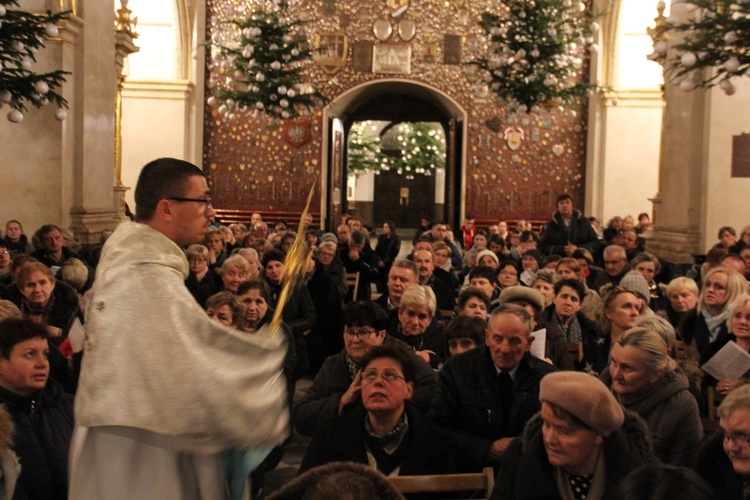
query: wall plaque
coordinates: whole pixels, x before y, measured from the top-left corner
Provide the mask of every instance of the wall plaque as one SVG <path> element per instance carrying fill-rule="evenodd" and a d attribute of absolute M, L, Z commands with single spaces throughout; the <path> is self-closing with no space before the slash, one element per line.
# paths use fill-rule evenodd
<path fill-rule="evenodd" d="M 355 42 L 352 44 L 353 66 L 353 70 L 360 72 L 372 72 L 373 54 L 373 43 L 365 41 L 363 42 Z"/>
<path fill-rule="evenodd" d="M 732 147 L 732 177 L 750 177 L 750 134 L 744 133 L 739 135 L 733 136 Z"/>
<path fill-rule="evenodd" d="M 443 64 L 449 64 L 456 65 L 460 64 L 461 35 L 445 35 L 443 44 L 444 56 Z"/>
<path fill-rule="evenodd" d="M 396 74 L 409 74 L 411 71 L 411 44 L 398 44 L 396 45 L 377 45 L 373 47 L 373 73 Z"/>

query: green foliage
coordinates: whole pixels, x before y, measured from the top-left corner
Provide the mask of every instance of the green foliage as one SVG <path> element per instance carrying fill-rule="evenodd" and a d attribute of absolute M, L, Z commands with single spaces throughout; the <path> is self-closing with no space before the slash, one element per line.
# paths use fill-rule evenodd
<path fill-rule="evenodd" d="M 479 23 L 484 30 L 490 44 L 489 55 L 471 62 L 487 72 L 486 81 L 492 91 L 511 105 L 527 111 L 540 106 L 562 106 L 577 107 L 586 95 L 600 87 L 594 84 L 588 84 L 582 70 L 585 65 L 585 49 L 595 52 L 599 49 L 592 37 L 600 28 L 588 12 L 586 5 L 578 0 L 505 0 L 503 10 L 499 13 L 484 12 Z"/>
<path fill-rule="evenodd" d="M 353 175 L 360 175 L 367 171 L 376 172 L 394 170 L 410 179 L 415 175 L 432 175 L 433 170 L 445 168 L 445 157 L 446 149 L 444 132 L 439 124 L 423 122 L 402 122 L 389 129 L 384 139 L 377 135 L 369 134 L 367 129 L 372 122 L 357 122 L 352 127 L 349 138 L 348 151 L 348 172 Z"/>
<path fill-rule="evenodd" d="M 226 116 L 232 116 L 237 110 L 244 111 L 256 110 L 277 118 L 292 118 L 327 100 L 310 85 L 302 82 L 301 64 L 312 57 L 306 37 L 292 35 L 292 30 L 305 23 L 287 17 L 284 6 L 276 11 L 255 10 L 249 19 L 227 21 L 237 29 L 238 43 L 221 45 L 216 34 L 208 44 L 216 47 L 215 58 L 228 78 L 215 92 L 213 101 L 210 97 L 209 104 L 218 104 L 216 99 L 222 103 L 221 112 Z"/>
<path fill-rule="evenodd" d="M 71 73 L 59 70 L 41 74 L 32 71 L 32 63 L 36 61 L 36 52 L 44 47 L 44 39 L 58 36 L 56 24 L 66 17 L 68 12 L 53 14 L 49 11 L 45 14 L 34 14 L 13 8 L 18 6 L 17 0 L 0 0 L 0 22 L 0 107 L 6 104 L 20 112 L 26 111 L 28 103 L 38 108 L 51 101 L 61 108 L 68 108 L 67 102 L 57 91 L 65 80 L 64 75 Z"/>
<path fill-rule="evenodd" d="M 730 79 L 744 75 L 750 76 L 750 2 L 746 0 L 685 0 L 692 17 L 689 21 L 678 23 L 668 22 L 666 27 L 669 33 L 685 33 L 684 41 L 674 46 L 677 53 L 669 62 L 668 71 L 672 78 L 672 82 L 679 85 L 684 90 L 691 90 L 696 87 L 712 87 L 719 84 L 728 95 L 734 94 L 735 88 Z"/>

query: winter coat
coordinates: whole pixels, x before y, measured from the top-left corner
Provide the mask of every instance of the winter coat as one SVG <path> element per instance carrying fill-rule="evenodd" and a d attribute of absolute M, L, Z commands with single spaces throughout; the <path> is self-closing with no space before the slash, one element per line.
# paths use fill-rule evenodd
<path fill-rule="evenodd" d="M 0 472 L 2 475 L 2 481 L 0 481 L 0 500 L 10 500 L 13 498 L 22 498 L 24 493 L 19 490 L 14 497 L 15 487 L 20 474 L 21 468 L 18 456 L 11 448 L 14 432 L 13 422 L 9 414 L 5 408 L 0 405 Z"/>
<path fill-rule="evenodd" d="M 326 419 L 337 415 L 339 401 L 352 383 L 352 379 L 346 359 L 346 351 L 342 350 L 339 354 L 329 357 L 324 363 L 307 392 L 296 405 L 294 413 L 294 428 L 302 435 L 311 436 L 320 423 Z M 412 359 L 416 366 L 413 395 L 410 403 L 425 414 L 428 410 L 437 386 L 437 376 L 434 370 L 418 356 L 414 355 Z M 383 344 L 396 343 L 402 345 L 404 344 L 387 336 Z M 362 401 L 358 401 L 353 407 L 362 406 Z M 343 411 L 349 411 L 348 407 Z"/>
<path fill-rule="evenodd" d="M 716 433 L 706 439 L 699 449 L 695 469 L 698 473 L 712 488 L 717 498 L 724 500 L 743 500 L 743 477 L 735 471 L 732 464 L 723 447 L 723 437 L 722 433 Z"/>
<path fill-rule="evenodd" d="M 67 499 L 68 485 L 67 477 L 69 448 L 74 426 L 73 403 L 73 396 L 65 393 L 61 385 L 49 378 L 45 387 L 32 397 L 24 397 L 0 388 L 0 400 L 6 407 L 12 419 L 15 430 L 13 449 L 21 462 L 21 472 L 16 486 L 26 493 L 30 499 Z"/>
<path fill-rule="evenodd" d="M 17 242 L 14 242 L 6 235 L 3 239 L 7 249 L 11 251 L 14 255 L 23 254 L 31 254 L 35 252 L 35 248 L 28 239 L 26 235 L 22 234 Z"/>
<path fill-rule="evenodd" d="M 479 472 L 486 463 L 486 457 L 493 442 L 501 438 L 519 436 L 528 420 L 542 408 L 539 399 L 539 384 L 544 375 L 556 371 L 555 367 L 526 353 L 519 364 L 515 375 L 512 406 L 508 408 L 502 406 L 496 367 L 492 360 L 488 346 L 483 345 L 448 359 L 439 374 L 439 387 L 431 406 L 429 416 L 433 423 L 445 429 L 451 438 L 455 452 L 456 462 L 460 469 L 469 472 Z M 509 412 L 507 429 L 503 428 L 503 412 Z"/>
<path fill-rule="evenodd" d="M 554 254 L 562 256 L 566 255 L 564 246 L 572 244 L 590 251 L 592 255 L 596 255 L 600 245 L 598 237 L 587 218 L 582 215 L 580 211 L 574 210 L 570 223 L 566 226 L 559 211 L 555 211 L 550 222 L 548 222 L 540 237 L 539 247 L 540 251 L 546 255 Z"/>
<path fill-rule="evenodd" d="M 342 335 L 343 329 L 342 308 L 336 285 L 332 278 L 324 269 L 323 264 L 317 263 L 314 271 L 307 281 L 306 286 L 312 301 L 315 310 L 316 320 L 312 327 L 310 332 L 305 338 L 311 373 L 317 373 L 325 359 L 339 352 L 343 347 L 343 339 Z"/>
<path fill-rule="evenodd" d="M 697 401 L 690 392 L 688 380 L 681 368 L 677 368 L 675 371 L 663 374 L 659 379 L 642 393 L 618 396 L 618 399 L 624 408 L 635 412 L 646 421 L 651 432 L 655 455 L 664 463 L 684 466 L 692 464 L 695 452 L 703 435 Z M 612 382 L 608 370 L 600 378 L 611 388 Z"/>
<path fill-rule="evenodd" d="M 300 467 L 301 474 L 314 467 L 332 462 L 343 461 L 369 464 L 368 451 L 365 439 L 364 419 L 367 418 L 364 406 L 359 406 L 349 412 L 326 420 L 317 428 L 306 451 Z M 420 475 L 443 474 L 455 472 L 455 464 L 447 438 L 428 421 L 426 417 L 407 402 L 405 409 L 408 420 L 408 449 L 396 475 Z"/>
<path fill-rule="evenodd" d="M 540 415 L 536 415 L 525 427 L 522 438 L 515 440 L 501 459 L 494 489 L 490 498 L 496 500 L 556 499 L 563 498 L 555 481 L 555 468 L 549 463 L 542 436 L 542 420 Z M 602 444 L 606 474 L 605 492 L 602 498 L 610 498 L 614 489 L 619 485 L 631 470 L 653 461 L 652 447 L 646 425 L 635 413 L 627 411 L 622 426 L 605 439 Z"/>
<path fill-rule="evenodd" d="M 695 309 L 685 313 L 678 328 L 678 332 L 685 344 L 686 348 L 692 346 L 694 351 L 696 350 L 701 357 L 711 343 L 710 338 L 710 334 L 703 315 Z M 719 332 L 713 343 L 725 343 L 728 335 L 728 328 L 726 324 L 722 323 L 719 329 Z"/>

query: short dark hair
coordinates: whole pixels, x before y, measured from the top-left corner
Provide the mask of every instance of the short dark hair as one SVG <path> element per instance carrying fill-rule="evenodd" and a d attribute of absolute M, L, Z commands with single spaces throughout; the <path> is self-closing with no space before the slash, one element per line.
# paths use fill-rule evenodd
<path fill-rule="evenodd" d="M 556 204 L 558 204 L 562 201 L 566 200 L 570 200 L 572 202 L 573 200 L 571 195 L 567 193 L 566 193 L 559 195 L 556 201 Z"/>
<path fill-rule="evenodd" d="M 30 339 L 39 337 L 45 339 L 49 337 L 47 329 L 45 325 L 25 319 L 6 319 L 0 322 L 0 354 L 4 359 L 9 359 L 12 350 L 15 345 Z"/>
<path fill-rule="evenodd" d="M 544 261 L 544 256 L 539 250 L 535 249 L 528 249 L 522 254 L 522 258 L 528 256 L 533 258 L 537 261 L 537 265 L 542 268 L 543 259 Z"/>
<path fill-rule="evenodd" d="M 581 300 L 582 302 L 585 294 L 585 286 L 580 280 L 572 278 L 566 278 L 568 279 L 563 279 L 557 282 L 554 287 L 554 291 L 555 295 L 558 295 L 563 287 L 568 287 L 574 290 L 578 294 L 580 302 Z"/>
<path fill-rule="evenodd" d="M 45 224 L 38 229 L 34 234 L 34 238 L 40 240 L 45 235 L 55 230 L 56 230 L 62 233 L 60 226 L 53 224 Z"/>
<path fill-rule="evenodd" d="M 263 257 L 261 263 L 262 267 L 265 269 L 269 262 L 274 261 L 278 261 L 284 263 L 286 255 L 284 251 L 278 248 L 273 248 L 263 253 Z"/>
<path fill-rule="evenodd" d="M 526 230 L 521 233 L 520 237 L 520 241 L 523 242 L 534 241 L 538 243 L 540 239 L 539 235 L 535 232 L 530 230 Z"/>
<path fill-rule="evenodd" d="M 374 347 L 368 351 L 366 355 L 364 356 L 360 365 L 363 371 L 373 360 L 381 358 L 388 358 L 392 359 L 400 364 L 403 372 L 404 378 L 408 383 L 414 380 L 416 370 L 414 362 L 412 358 L 413 354 L 404 347 L 394 343 Z"/>
<path fill-rule="evenodd" d="M 197 176 L 205 177 L 204 172 L 192 163 L 174 158 L 161 158 L 151 162 L 144 166 L 140 174 L 135 188 L 136 218 L 137 222 L 146 222 L 152 218 L 160 200 L 170 197 L 179 197 L 183 195 L 187 181 L 190 177 Z"/>
<path fill-rule="evenodd" d="M 252 279 L 239 284 L 236 294 L 239 297 L 245 294 L 251 290 L 258 290 L 266 302 L 270 305 L 271 299 L 271 295 L 270 290 L 266 282 L 258 279 Z"/>
<path fill-rule="evenodd" d="M 446 326 L 444 330 L 444 352 L 446 355 L 450 352 L 449 347 L 449 341 L 454 339 L 467 338 L 471 340 L 478 346 L 484 342 L 487 325 L 483 319 L 475 316 L 470 316 L 460 315 L 453 318 Z"/>
<path fill-rule="evenodd" d="M 344 325 L 348 327 L 355 326 L 371 326 L 377 331 L 386 330 L 388 325 L 388 315 L 384 309 L 378 304 L 372 301 L 355 301 L 346 305 L 342 312 L 342 317 Z"/>
<path fill-rule="evenodd" d="M 354 231 L 350 236 L 350 243 L 353 244 L 358 245 L 365 244 L 366 239 L 365 234 L 359 231 Z"/>
<path fill-rule="evenodd" d="M 475 298 L 479 299 L 485 303 L 487 311 L 489 311 L 491 305 L 490 301 L 484 292 L 478 288 L 469 286 L 460 292 L 457 300 L 457 304 L 459 309 L 463 309 L 470 298 Z"/>
<path fill-rule="evenodd" d="M 498 271 L 488 266 L 476 266 L 470 269 L 469 276 L 469 281 L 475 278 L 485 278 L 489 280 L 493 284 L 498 284 Z"/>

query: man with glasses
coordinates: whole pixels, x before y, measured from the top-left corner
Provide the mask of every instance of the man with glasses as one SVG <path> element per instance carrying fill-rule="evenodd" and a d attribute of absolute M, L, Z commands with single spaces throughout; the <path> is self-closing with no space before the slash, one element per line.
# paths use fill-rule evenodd
<path fill-rule="evenodd" d="M 415 368 L 412 355 L 405 349 L 394 345 L 383 345 L 371 349 L 363 359 L 360 375 L 362 405 L 345 414 L 328 419 L 317 428 L 307 449 L 300 468 L 300 472 L 332 462 L 346 461 L 372 465 L 385 475 L 420 475 L 443 474 L 455 472 L 453 457 L 448 441 L 423 415 L 409 404 L 414 392 Z"/>
<path fill-rule="evenodd" d="M 135 192 L 137 222 L 121 222 L 104 247 L 86 324 L 86 341 L 76 401 L 76 428 L 71 446 L 71 498 L 224 498 L 226 479 L 221 466 L 223 450 L 269 449 L 283 442 L 289 432 L 287 393 L 282 368 L 286 352 L 284 335 L 252 334 L 233 330 L 208 318 L 184 285 L 190 265 L 181 247 L 201 242 L 215 213 L 204 173 L 192 163 L 164 157 L 147 164 L 140 173 Z"/>
<path fill-rule="evenodd" d="M 627 254 L 624 247 L 617 245 L 609 245 L 604 250 L 603 257 L 605 268 L 605 272 L 600 274 L 594 285 L 594 289 L 601 294 L 602 287 L 609 284 L 613 286 L 618 286 L 621 280 L 631 269 L 627 259 Z"/>
<path fill-rule="evenodd" d="M 315 430 L 325 419 L 346 413 L 355 408 L 361 407 L 362 368 L 365 357 L 374 348 L 383 345 L 406 345 L 386 335 L 388 316 L 382 307 L 372 302 L 354 302 L 347 305 L 342 312 L 344 324 L 343 338 L 345 347 L 339 354 L 329 357 L 324 363 L 307 392 L 295 407 L 294 427 L 302 435 L 311 436 Z M 437 376 L 430 366 L 410 350 L 410 357 L 415 366 L 414 388 L 411 400 L 416 408 L 426 413 L 437 385 Z"/>
<path fill-rule="evenodd" d="M 696 466 L 696 470 L 712 487 L 717 498 L 726 499 L 748 499 L 750 494 L 750 385 L 745 385 L 737 388 L 728 395 L 717 409 L 720 420 L 721 432 L 715 434 L 705 441 L 700 449 Z"/>

